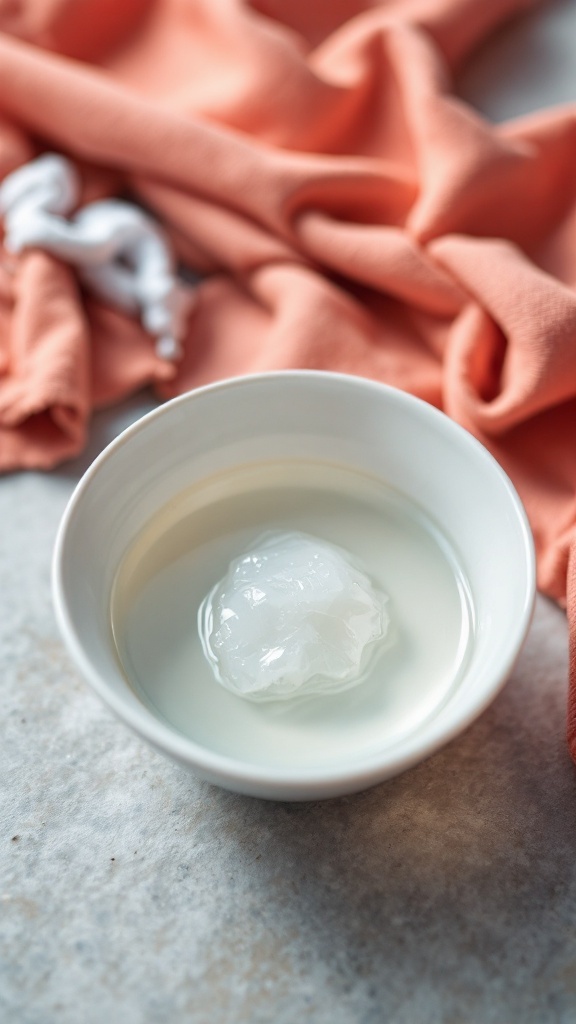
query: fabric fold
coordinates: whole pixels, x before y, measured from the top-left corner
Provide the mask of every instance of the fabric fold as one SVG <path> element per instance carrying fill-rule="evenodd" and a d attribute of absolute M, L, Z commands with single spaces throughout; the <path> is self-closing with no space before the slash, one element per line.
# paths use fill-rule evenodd
<path fill-rule="evenodd" d="M 456 418 L 474 424 L 488 434 L 501 433 L 543 411 L 574 397 L 576 376 L 576 292 L 537 268 L 515 246 L 500 240 L 479 240 L 449 237 L 434 243 L 430 248 L 431 253 L 476 300 L 456 322 L 446 361 L 446 410 Z"/>
<path fill-rule="evenodd" d="M 87 323 L 80 300 L 74 276 L 68 268 L 43 253 L 33 252 L 22 257 L 14 268 L 11 284 L 13 310 L 4 340 L 5 352 L 5 371 L 0 380 L 0 450 L 5 469 L 25 466 L 50 467 L 56 461 L 76 453 L 84 443 L 90 407 L 90 354 Z"/>

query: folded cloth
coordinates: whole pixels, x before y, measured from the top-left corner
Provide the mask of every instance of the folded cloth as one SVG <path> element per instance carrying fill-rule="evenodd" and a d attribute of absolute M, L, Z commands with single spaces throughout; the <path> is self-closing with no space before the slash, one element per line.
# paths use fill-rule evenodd
<path fill-rule="evenodd" d="M 0 469 L 51 466 L 81 449 L 91 409 L 148 383 L 164 398 L 223 376 L 290 367 L 325 368 L 386 380 L 442 408 L 481 439 L 512 477 L 526 505 L 537 545 L 539 588 L 568 608 L 571 631 L 570 747 L 576 758 L 576 269 L 573 256 L 576 233 L 576 107 L 567 107 L 494 127 L 449 93 L 452 74 L 496 23 L 532 4 L 524 0 L 206 0 L 30 0 L 0 6 L 0 178 L 48 148 L 74 160 L 83 183 L 82 203 L 121 193 L 144 205 L 167 231 L 180 260 L 206 276 L 198 291 L 178 367 L 158 358 L 150 339 L 134 320 L 82 295 L 71 269 L 36 249 L 0 260 Z"/>

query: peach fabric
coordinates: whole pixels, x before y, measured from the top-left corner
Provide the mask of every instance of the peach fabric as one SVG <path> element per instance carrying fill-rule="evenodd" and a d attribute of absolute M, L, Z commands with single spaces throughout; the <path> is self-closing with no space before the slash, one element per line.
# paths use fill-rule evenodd
<path fill-rule="evenodd" d="M 206 276 L 190 323 L 184 362 L 174 369 L 156 358 L 152 342 L 135 323 L 81 295 L 72 270 L 39 251 L 16 260 L 3 253 L 0 268 L 0 468 L 49 467 L 81 450 L 91 409 L 150 383 L 163 398 L 224 376 L 292 367 L 324 368 L 368 376 L 399 386 L 446 410 L 487 445 L 515 481 L 528 510 L 538 550 L 540 588 L 570 610 L 572 686 L 576 689 L 576 107 L 566 107 L 494 128 L 451 94 L 452 73 L 497 22 L 531 5 L 522 0 L 146 0 L 0 0 L 0 177 L 47 148 L 74 158 L 83 174 L 86 197 L 126 193 L 145 204 L 167 227 L 182 261 Z M 573 698 L 569 719 L 570 745 L 576 756 L 576 704 Z"/>

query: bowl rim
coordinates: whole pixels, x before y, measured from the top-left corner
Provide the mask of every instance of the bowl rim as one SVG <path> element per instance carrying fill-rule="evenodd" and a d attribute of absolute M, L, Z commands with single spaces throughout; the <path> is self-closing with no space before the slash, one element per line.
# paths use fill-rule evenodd
<path fill-rule="evenodd" d="M 52 561 L 52 594 L 57 623 L 69 653 L 82 675 L 107 706 L 139 735 L 159 750 L 200 773 L 211 781 L 238 792 L 274 799 L 315 799 L 359 791 L 398 774 L 427 758 L 468 728 L 491 703 L 503 687 L 517 659 L 531 622 L 536 596 L 536 562 L 533 538 L 525 509 L 512 482 L 491 453 L 468 431 L 437 408 L 417 397 L 385 383 L 354 375 L 322 370 L 278 370 L 224 379 L 189 391 L 163 403 L 128 426 L 103 449 L 79 480 L 67 504 L 57 532 Z M 209 393 L 247 387 L 280 379 L 305 379 L 371 390 L 385 396 L 386 400 L 410 406 L 438 431 L 456 439 L 495 473 L 507 493 L 522 540 L 526 586 L 522 604 L 518 609 L 515 628 L 509 635 L 504 657 L 472 699 L 468 701 L 465 712 L 452 717 L 433 715 L 410 733 L 382 751 L 347 760 L 342 768 L 337 764 L 311 768 L 269 767 L 244 761 L 210 750 L 164 723 L 148 707 L 129 704 L 114 691 L 87 654 L 68 607 L 64 577 L 68 530 L 81 505 L 85 494 L 105 464 L 137 435 L 181 405 L 185 405 Z"/>

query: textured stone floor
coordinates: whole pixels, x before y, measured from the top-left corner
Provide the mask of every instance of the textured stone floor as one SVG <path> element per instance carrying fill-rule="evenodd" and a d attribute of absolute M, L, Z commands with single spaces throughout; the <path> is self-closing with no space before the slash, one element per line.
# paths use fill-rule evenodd
<path fill-rule="evenodd" d="M 0 705 L 2 741 L 0 748 L 0 1019 L 26 1024 L 156 1024 L 189 1019 L 200 1024 L 289 1024 L 301 1018 L 324 1024 L 437 1024 L 532 1024 L 576 1019 L 576 784 L 563 741 L 566 680 L 566 629 L 563 613 L 541 598 L 526 647 L 512 679 L 494 705 L 465 735 L 417 769 L 360 796 L 297 806 L 238 797 L 207 785 L 155 754 L 111 717 L 78 676 L 60 642 L 51 608 L 49 581 L 51 546 L 62 510 L 89 453 L 79 462 L 51 475 L 24 474 L 0 480 Z M 93 445 L 98 447 L 122 424 L 118 414 L 99 417 Z M 134 402 L 122 410 L 126 421 L 143 406 Z"/>

